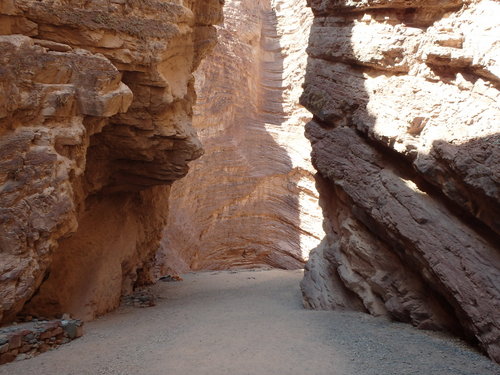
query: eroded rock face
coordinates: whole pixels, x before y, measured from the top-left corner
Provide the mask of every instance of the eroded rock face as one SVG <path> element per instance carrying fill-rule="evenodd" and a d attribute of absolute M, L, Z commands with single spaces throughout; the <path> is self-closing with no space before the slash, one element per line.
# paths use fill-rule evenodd
<path fill-rule="evenodd" d="M 66 312 L 87 319 L 116 307 L 121 294 L 129 292 L 134 284 L 148 282 L 149 266 L 159 242 L 166 219 L 170 184 L 187 173 L 187 163 L 203 153 L 191 124 L 194 87 L 193 71 L 216 40 L 215 30 L 211 25 L 222 20 L 222 6 L 219 0 L 203 1 L 100 1 L 58 0 L 47 2 L 27 0 L 7 0 L 0 3 L 0 143 L 0 242 L 2 257 L 0 264 L 0 321 L 9 321 L 24 307 L 27 312 L 46 316 Z"/>
<path fill-rule="evenodd" d="M 494 15 L 500 11 L 500 3 L 491 1 L 350 1 L 318 1 L 310 0 L 315 17 L 308 48 L 309 59 L 302 103 L 314 113 L 315 119 L 307 125 L 306 133 L 313 145 L 313 162 L 318 171 L 327 236 L 311 256 L 302 285 L 305 304 L 312 308 L 345 308 L 365 310 L 375 315 L 387 315 L 423 328 L 449 330 L 463 335 L 476 342 L 496 361 L 500 361 L 500 251 L 499 247 L 500 157 L 500 74 L 498 70 L 500 23 Z"/>
<path fill-rule="evenodd" d="M 312 14 L 302 1 L 260 0 L 228 0 L 224 8 L 224 26 L 219 27 L 219 43 L 212 54 L 202 64 L 196 75 L 198 100 L 195 110 L 194 123 L 206 151 L 205 155 L 194 163 L 188 176 L 172 185 L 171 206 L 162 251 L 165 265 L 175 271 L 239 268 L 269 266 L 292 269 L 302 267 L 310 249 L 314 247 L 323 235 L 321 228 L 322 219 L 310 161 L 310 145 L 303 133 L 303 126 L 311 117 L 308 111 L 298 105 L 307 59 L 305 52 Z"/>
<path fill-rule="evenodd" d="M 92 132 L 104 127 L 104 120 L 97 121 L 95 128 L 87 130 L 85 124 L 89 111 L 103 119 L 128 108 L 132 99 L 132 91 L 121 82 L 121 74 L 106 58 L 63 45 L 53 45 L 20 35 L 0 36 L 2 101 L 1 114 L 1 195 L 1 263 L 2 285 L 1 290 L 2 312 L 8 320 L 19 310 L 41 282 L 52 260 L 53 252 L 58 240 L 77 229 L 77 203 L 74 198 L 73 186 L 85 171 L 85 150 Z M 52 48 L 67 50 L 60 53 Z"/>

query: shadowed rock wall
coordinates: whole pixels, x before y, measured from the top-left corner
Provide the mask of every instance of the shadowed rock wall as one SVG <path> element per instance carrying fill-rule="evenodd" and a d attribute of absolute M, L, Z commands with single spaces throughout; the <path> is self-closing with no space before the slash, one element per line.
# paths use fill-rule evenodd
<path fill-rule="evenodd" d="M 318 204 L 310 157 L 310 145 L 303 133 L 303 126 L 311 117 L 308 111 L 298 105 L 307 59 L 305 52 L 312 14 L 303 1 L 259 0 L 228 0 L 224 8 L 225 22 L 219 29 L 219 44 L 196 72 L 198 101 L 195 110 L 194 123 L 206 151 L 204 156 L 192 164 L 192 169 L 187 177 L 173 185 L 171 195 L 171 207 L 163 245 L 163 263 L 175 271 L 238 268 L 265 266 L 285 268 L 301 268 L 310 251 L 323 235 L 321 226 L 322 216 Z"/>
<path fill-rule="evenodd" d="M 150 281 L 149 268 L 166 221 L 170 184 L 187 173 L 187 162 L 201 156 L 202 148 L 191 125 L 194 84 L 192 73 L 206 52 L 216 41 L 215 29 L 211 25 L 222 21 L 222 6 L 219 0 L 202 1 L 72 0 L 37 1 L 27 0 L 5 0 L 0 3 L 0 249 L 0 321 L 10 321 L 21 309 L 30 314 L 51 315 L 66 312 L 88 319 L 116 307 L 121 294 L 129 292 L 133 285 Z"/>
<path fill-rule="evenodd" d="M 500 361 L 500 210 L 500 120 L 499 21 L 500 3 L 492 1 L 330 1 L 309 0 L 315 16 L 308 47 L 309 58 L 302 102 L 315 116 L 305 130 L 313 146 L 313 164 L 319 172 L 318 180 L 327 236 L 311 255 L 302 284 L 305 305 L 312 308 L 332 309 L 343 308 L 363 310 L 375 315 L 385 315 L 427 329 L 449 330 L 476 342 L 496 361 Z"/>

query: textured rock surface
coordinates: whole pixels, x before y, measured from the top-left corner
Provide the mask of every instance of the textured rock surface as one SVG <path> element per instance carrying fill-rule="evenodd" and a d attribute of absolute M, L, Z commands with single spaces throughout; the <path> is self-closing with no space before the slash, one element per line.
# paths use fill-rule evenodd
<path fill-rule="evenodd" d="M 197 74 L 197 101 L 194 122 L 206 151 L 205 155 L 193 163 L 188 177 L 173 184 L 169 221 L 163 243 L 164 263 L 175 270 L 244 268 L 267 265 L 284 268 L 301 268 L 309 252 L 323 235 L 321 227 L 322 215 L 318 204 L 310 157 L 310 145 L 303 133 L 303 126 L 311 117 L 308 111 L 296 104 L 301 92 L 307 58 L 305 51 L 312 15 L 302 1 L 262 0 L 228 0 L 224 8 L 225 24 L 219 31 L 219 43 L 211 56 L 204 60 Z"/>
<path fill-rule="evenodd" d="M 302 103 L 315 114 L 315 120 L 308 124 L 306 132 L 313 145 L 313 163 L 320 173 L 319 182 L 327 236 L 311 255 L 302 286 L 306 305 L 313 308 L 344 308 L 365 310 L 375 315 L 388 315 L 423 328 L 452 330 L 476 342 L 496 361 L 500 361 L 500 251 L 499 247 L 500 157 L 500 73 L 499 68 L 500 42 L 499 3 L 491 1 L 358 1 L 311 1 L 315 17 L 308 48 L 309 59 Z"/>
<path fill-rule="evenodd" d="M 84 329 L 83 324 L 80 320 L 66 319 L 60 320 L 44 321 L 31 321 L 0 328 L 0 364 L 4 364 L 16 360 L 31 358 L 52 349 L 60 346 L 82 336 Z"/>
<path fill-rule="evenodd" d="M 157 247 L 166 218 L 169 184 L 187 173 L 187 162 L 200 156 L 203 152 L 191 124 L 194 83 L 192 72 L 216 39 L 212 24 L 222 21 L 222 7 L 219 0 L 203 1 L 113 1 L 61 1 L 6 0 L 0 3 L 0 89 L 0 252 L 0 321 L 10 320 L 30 300 L 24 309 L 32 313 L 47 315 L 65 312 L 87 319 L 116 307 L 122 292 L 129 292 L 133 285 L 149 281 L 148 266 Z"/>

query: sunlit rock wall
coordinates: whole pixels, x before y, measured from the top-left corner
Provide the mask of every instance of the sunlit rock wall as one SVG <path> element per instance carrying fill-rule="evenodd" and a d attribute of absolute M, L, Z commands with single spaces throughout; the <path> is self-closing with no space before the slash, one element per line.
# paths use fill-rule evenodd
<path fill-rule="evenodd" d="M 163 263 L 174 270 L 241 268 L 264 266 L 287 268 L 301 268 L 311 248 L 315 247 L 322 235 L 321 216 L 310 159 L 310 144 L 304 136 L 304 125 L 311 117 L 310 113 L 298 105 L 307 59 L 305 52 L 312 16 L 304 1 L 256 0 L 227 0 L 224 8 L 225 22 L 219 29 L 219 43 L 212 55 L 205 60 L 196 74 L 198 102 L 195 108 L 195 125 L 205 150 L 205 155 L 194 163 L 188 177 L 172 185 L 171 207 L 163 245 Z"/>
<path fill-rule="evenodd" d="M 166 221 L 169 185 L 188 172 L 187 162 L 200 156 L 202 149 L 191 123 L 194 94 L 193 72 L 206 52 L 216 41 L 215 29 L 211 25 L 222 21 L 222 6 L 219 0 L 202 1 L 76 0 L 35 1 L 31 0 L 2 0 L 0 6 L 0 321 L 10 321 L 23 307 L 25 313 L 47 316 L 66 312 L 87 319 L 116 307 L 122 293 L 128 293 L 135 284 L 149 282 L 149 269 Z"/>
<path fill-rule="evenodd" d="M 308 307 L 329 309 L 344 308 L 365 310 L 376 315 L 387 315 L 423 328 L 450 330 L 478 343 L 494 360 L 500 361 L 500 188 L 500 72 L 499 68 L 500 46 L 500 3 L 492 1 L 328 1 L 310 0 L 315 17 L 308 49 L 309 58 L 304 93 L 300 101 L 316 116 L 307 126 L 307 135 L 313 146 L 313 162 L 320 174 L 319 181 L 327 234 L 321 245 L 312 253 L 302 285 L 305 303 Z"/>

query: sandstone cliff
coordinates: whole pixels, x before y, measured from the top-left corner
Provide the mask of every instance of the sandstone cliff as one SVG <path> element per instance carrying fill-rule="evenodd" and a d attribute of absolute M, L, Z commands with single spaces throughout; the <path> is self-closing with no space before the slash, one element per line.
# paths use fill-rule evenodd
<path fill-rule="evenodd" d="M 500 361 L 500 187 L 500 42 L 499 2 L 485 0 L 409 1 L 371 0 L 363 1 L 309 0 L 315 16 L 308 47 L 309 58 L 302 102 L 316 116 L 307 126 L 307 135 L 313 146 L 313 162 L 320 175 L 318 179 L 327 235 L 311 256 L 302 285 L 305 303 L 309 307 L 326 309 L 345 308 L 365 310 L 375 315 L 387 315 L 423 328 L 451 330 L 477 343 L 496 361 Z"/>
<path fill-rule="evenodd" d="M 188 0 L 165 1 L 111 0 L 100 1 L 63 0 L 41 1 L 25 0 L 1 0 L 0 5 L 0 250 L 0 321 L 9 321 L 24 307 L 24 312 L 46 315 L 68 312 L 87 319 L 116 307 L 121 294 L 130 291 L 134 284 L 147 281 L 149 264 L 158 245 L 166 219 L 169 185 L 187 173 L 187 162 L 201 156 L 202 150 L 191 123 L 194 94 L 193 71 L 216 40 L 214 25 L 222 20 L 222 6 L 219 0 L 202 1 Z"/>
<path fill-rule="evenodd" d="M 196 75 L 198 101 L 195 110 L 194 123 L 206 151 L 205 155 L 193 163 L 189 176 L 173 184 L 168 222 L 163 243 L 163 253 L 165 265 L 176 270 L 219 269 L 270 266 L 284 268 L 302 268 L 310 249 L 316 246 L 323 234 L 321 224 L 322 219 L 310 161 L 310 144 L 303 134 L 303 126 L 311 117 L 310 113 L 298 104 L 307 60 L 305 50 L 313 15 L 301 0 L 288 1 L 276 0 L 227 0 L 224 9 L 225 24 L 219 28 L 219 42 L 214 51 L 202 64 Z"/>

